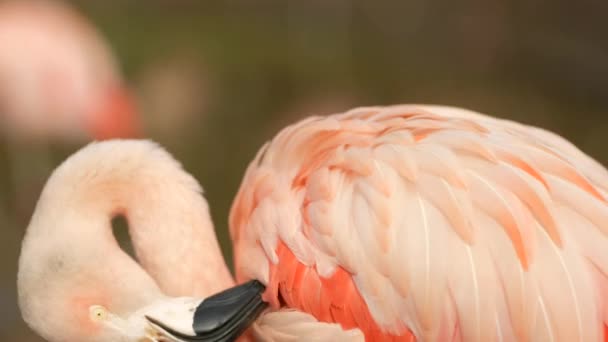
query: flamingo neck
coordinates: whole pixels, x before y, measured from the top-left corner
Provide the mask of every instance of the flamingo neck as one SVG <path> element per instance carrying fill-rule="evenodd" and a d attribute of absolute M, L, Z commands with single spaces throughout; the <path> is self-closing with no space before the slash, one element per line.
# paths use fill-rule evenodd
<path fill-rule="evenodd" d="M 82 245 L 86 246 L 87 252 L 107 256 L 106 261 L 112 260 L 118 264 L 127 257 L 113 238 L 110 219 L 119 214 L 125 215 L 129 223 L 129 232 L 139 262 L 166 295 L 177 296 L 205 296 L 232 285 L 233 281 L 224 261 L 218 245 L 206 202 L 195 179 L 181 169 L 180 165 L 164 151 L 152 143 L 143 141 L 110 141 L 89 145 L 69 159 L 55 171 L 42 194 L 30 228 L 44 216 L 45 223 L 36 225 L 43 230 L 60 225 L 71 238 L 66 248 L 85 249 Z"/>

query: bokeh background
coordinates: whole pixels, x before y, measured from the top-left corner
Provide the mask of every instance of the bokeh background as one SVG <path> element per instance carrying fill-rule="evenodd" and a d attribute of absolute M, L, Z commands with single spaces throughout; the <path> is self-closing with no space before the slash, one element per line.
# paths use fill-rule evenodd
<path fill-rule="evenodd" d="M 544 127 L 564 136 L 605 165 L 608 160 L 608 49 L 608 2 L 601 0 L 561 1 L 510 1 L 488 0 L 450 1 L 348 1 L 344 0 L 272 1 L 129 0 L 115 1 L 70 1 L 107 38 L 142 111 L 145 136 L 162 144 L 203 184 L 224 253 L 231 260 L 227 229 L 228 212 L 246 166 L 260 146 L 282 127 L 308 115 L 331 113 L 362 105 L 409 103 L 433 103 L 459 106 Z M 50 170 L 87 141 L 69 143 L 21 144 L 16 147 L 0 136 L 0 341 L 41 341 L 22 323 L 17 306 L 15 281 L 20 243 L 40 190 Z M 19 155 L 21 175 L 14 178 L 15 154 Z M 124 223 L 118 223 L 117 231 L 124 231 Z M 124 240 L 124 233 L 116 232 Z"/>

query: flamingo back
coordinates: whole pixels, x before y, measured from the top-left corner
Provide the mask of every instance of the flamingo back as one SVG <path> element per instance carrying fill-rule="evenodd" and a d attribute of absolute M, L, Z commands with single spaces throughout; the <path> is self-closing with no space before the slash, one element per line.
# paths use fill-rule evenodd
<path fill-rule="evenodd" d="M 606 169 L 559 136 L 544 130 L 456 108 L 436 106 L 405 105 L 360 108 L 326 117 L 312 117 L 284 129 L 260 151 L 247 170 L 230 215 L 231 236 L 234 242 L 236 270 L 239 281 L 256 277 L 267 285 L 266 298 L 274 308 L 291 307 L 312 314 L 318 321 L 339 323 L 344 328 L 360 328 L 367 340 L 492 341 L 603 341 L 608 320 L 608 210 L 606 199 L 608 176 Z"/>

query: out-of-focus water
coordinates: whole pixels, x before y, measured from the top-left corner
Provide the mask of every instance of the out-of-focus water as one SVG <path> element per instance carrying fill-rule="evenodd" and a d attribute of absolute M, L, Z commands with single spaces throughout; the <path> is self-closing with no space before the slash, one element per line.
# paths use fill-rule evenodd
<path fill-rule="evenodd" d="M 601 162 L 608 161 L 607 137 L 608 121 L 608 25 L 605 20 L 608 2 L 596 1 L 470 1 L 465 4 L 438 0 L 373 2 L 361 1 L 252 2 L 243 0 L 219 2 L 187 1 L 80 1 L 75 3 L 109 39 L 133 88 L 137 91 L 149 138 L 161 142 L 203 185 L 225 254 L 230 257 L 227 229 L 227 213 L 246 166 L 260 146 L 283 126 L 310 114 L 325 114 L 360 105 L 407 103 L 434 103 L 460 106 L 537 125 L 562 134 Z M 0 145 L 0 341 L 39 341 L 21 321 L 16 304 L 15 275 L 20 241 L 43 182 L 52 168 L 81 146 L 54 144 L 49 147 Z M 34 157 L 23 158 L 21 168 L 36 168 L 23 184 L 10 184 L 10 171 L 16 169 L 9 152 Z M 36 163 L 42 153 L 51 161 L 47 168 Z M 16 192 L 21 199 L 15 203 Z"/>

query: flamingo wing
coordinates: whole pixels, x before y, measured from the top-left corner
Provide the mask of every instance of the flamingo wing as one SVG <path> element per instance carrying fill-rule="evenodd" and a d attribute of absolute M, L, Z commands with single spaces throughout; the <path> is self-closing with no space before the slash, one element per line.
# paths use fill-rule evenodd
<path fill-rule="evenodd" d="M 276 308 L 286 306 L 306 312 L 323 322 L 340 323 L 344 329 L 359 328 L 369 340 L 507 340 L 602 341 L 608 318 L 608 277 L 608 208 L 605 197 L 608 183 L 607 170 L 561 137 L 543 130 L 456 108 L 412 105 L 406 106 L 360 108 L 332 116 L 310 118 L 283 130 L 261 150 L 248 169 L 231 212 L 230 222 L 238 280 L 257 278 L 267 285 L 266 299 Z"/>

